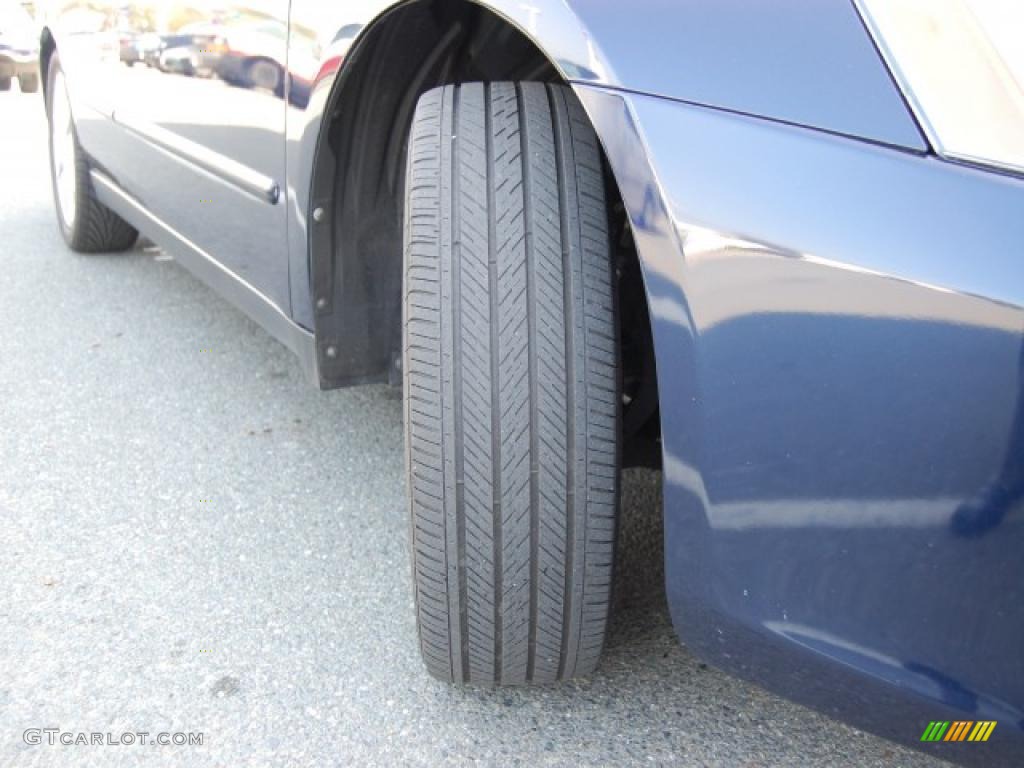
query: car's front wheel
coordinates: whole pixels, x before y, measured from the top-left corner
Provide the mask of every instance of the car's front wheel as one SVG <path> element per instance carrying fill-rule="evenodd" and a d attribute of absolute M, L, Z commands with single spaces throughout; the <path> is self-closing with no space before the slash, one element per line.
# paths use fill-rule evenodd
<path fill-rule="evenodd" d="M 490 685 L 552 682 L 592 672 L 602 649 L 610 603 L 618 493 L 618 356 L 613 279 L 601 161 L 596 136 L 571 90 L 534 82 L 451 85 L 425 93 L 417 106 L 408 147 L 405 220 L 404 337 L 405 416 L 413 566 L 420 645 L 428 669 L 440 679 Z"/>
<path fill-rule="evenodd" d="M 88 159 L 78 142 L 64 75 L 57 53 L 53 53 L 48 69 L 47 110 L 50 122 L 49 147 L 54 198 L 60 230 L 68 246 L 75 251 L 86 253 L 121 251 L 131 248 L 139 235 L 135 229 L 97 199 L 92 186 Z"/>

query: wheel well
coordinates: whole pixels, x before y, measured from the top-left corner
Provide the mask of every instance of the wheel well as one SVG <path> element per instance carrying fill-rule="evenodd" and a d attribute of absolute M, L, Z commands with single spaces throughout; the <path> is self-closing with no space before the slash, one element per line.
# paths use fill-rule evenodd
<path fill-rule="evenodd" d="M 395 8 L 367 30 L 352 49 L 329 104 L 316 153 L 310 209 L 321 208 L 326 212 L 311 226 L 311 281 L 318 360 L 325 387 L 370 380 L 400 382 L 402 229 L 406 142 L 418 97 L 436 86 L 466 82 L 529 81 L 564 83 L 556 67 L 530 39 L 503 18 L 469 0 L 416 0 Z M 622 333 L 627 464 L 660 461 L 657 397 L 647 306 L 637 256 L 616 184 L 605 162 L 611 227 L 619 285 L 620 324 Z M 631 450 L 631 434 L 644 438 L 641 451 Z"/>
<path fill-rule="evenodd" d="M 43 28 L 40 39 L 40 79 L 45 100 L 47 95 L 49 63 L 56 48 L 55 42 L 49 28 Z"/>

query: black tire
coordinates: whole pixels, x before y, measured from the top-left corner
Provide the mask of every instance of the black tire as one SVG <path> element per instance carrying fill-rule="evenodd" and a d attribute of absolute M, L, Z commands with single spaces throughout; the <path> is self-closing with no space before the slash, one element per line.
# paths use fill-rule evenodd
<path fill-rule="evenodd" d="M 51 126 L 48 142 L 54 201 L 59 228 L 66 243 L 74 251 L 84 253 L 116 252 L 131 249 L 138 237 L 138 231 L 98 200 L 91 182 L 89 160 L 78 142 L 77 135 L 73 130 L 74 156 L 74 191 L 75 213 L 70 222 L 63 212 L 57 188 L 57 167 L 55 159 L 53 130 Z M 53 52 L 47 74 L 46 108 L 48 117 L 52 125 L 55 93 L 55 81 L 61 67 L 58 54 Z"/>
<path fill-rule="evenodd" d="M 11 87 L 12 81 L 12 77 L 4 77 L 0 79 L 0 92 L 5 91 L 9 91 Z"/>
<path fill-rule="evenodd" d="M 39 85 L 39 76 L 36 74 L 19 75 L 19 86 L 22 93 L 34 93 L 38 91 Z"/>
<path fill-rule="evenodd" d="M 603 646 L 611 595 L 619 468 L 618 352 L 612 270 L 601 161 L 596 136 L 571 90 L 537 83 L 447 86 L 427 92 L 418 102 L 409 144 L 406 182 L 403 357 L 408 488 L 410 495 L 413 569 L 421 652 L 430 672 L 442 680 L 485 685 L 547 683 L 593 672 Z"/>

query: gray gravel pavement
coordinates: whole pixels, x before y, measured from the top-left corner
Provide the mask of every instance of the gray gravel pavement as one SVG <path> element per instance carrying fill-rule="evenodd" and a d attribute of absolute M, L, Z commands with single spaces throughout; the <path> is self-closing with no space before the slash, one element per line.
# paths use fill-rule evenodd
<path fill-rule="evenodd" d="M 162 253 L 142 247 L 122 256 L 81 257 L 66 251 L 57 232 L 50 197 L 41 99 L 14 92 L 0 94 L 0 598 L 0 766 L 219 766 L 440 765 L 925 766 L 935 762 L 825 718 L 699 664 L 676 640 L 668 621 L 661 584 L 658 475 L 641 471 L 626 474 L 618 599 L 605 659 L 594 678 L 541 690 L 459 690 L 426 677 L 416 650 L 407 553 L 399 393 L 383 386 L 319 394 L 302 380 L 288 352 Z M 28 746 L 21 733 L 30 728 L 59 727 L 65 731 L 202 731 L 203 746 Z"/>

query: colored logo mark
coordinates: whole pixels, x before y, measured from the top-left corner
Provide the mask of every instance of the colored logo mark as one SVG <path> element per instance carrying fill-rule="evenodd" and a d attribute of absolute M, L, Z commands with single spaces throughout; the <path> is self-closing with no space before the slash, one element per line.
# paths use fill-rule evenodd
<path fill-rule="evenodd" d="M 964 741 L 981 742 L 988 740 L 998 721 L 931 721 L 919 740 L 928 742 L 945 741 L 953 741 L 960 742 Z"/>

